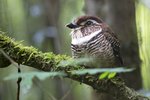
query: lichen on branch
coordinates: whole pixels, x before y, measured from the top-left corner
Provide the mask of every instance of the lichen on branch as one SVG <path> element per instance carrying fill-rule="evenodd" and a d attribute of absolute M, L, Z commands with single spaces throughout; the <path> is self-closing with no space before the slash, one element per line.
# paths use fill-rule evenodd
<path fill-rule="evenodd" d="M 76 67 L 74 66 L 64 66 L 66 67 L 59 66 L 59 63 L 62 61 L 72 59 L 71 57 L 64 55 L 56 55 L 51 52 L 49 53 L 43 53 L 40 51 L 39 51 L 33 47 L 31 47 L 23 46 L 20 42 L 16 42 L 15 40 L 8 37 L 6 33 L 0 32 L 0 49 L 4 51 L 12 60 L 19 64 L 21 64 L 36 68 L 37 69 L 44 71 L 50 71 L 48 72 L 57 71 L 63 71 L 66 73 L 67 77 L 73 80 L 76 80 L 82 83 L 84 83 L 91 86 L 92 87 L 100 93 L 104 92 L 110 95 L 118 100 L 150 100 L 150 99 L 139 94 L 135 91 L 129 88 L 120 80 L 116 78 L 110 79 L 105 79 L 99 80 L 97 76 L 98 75 L 91 75 L 87 74 L 83 75 L 71 75 L 70 71 L 73 70 L 81 69 L 85 68 L 81 66 Z M 11 63 L 6 59 L 7 60 L 2 60 L 6 57 L 3 56 L 3 57 L 4 58 L 0 57 L 0 65 L 2 65 L 2 63 Z M 0 66 L 0 68 L 5 67 L 6 67 L 10 64 L 5 64 L 7 65 Z M 2 56 L 2 53 L 0 53 L 0 56 Z"/>

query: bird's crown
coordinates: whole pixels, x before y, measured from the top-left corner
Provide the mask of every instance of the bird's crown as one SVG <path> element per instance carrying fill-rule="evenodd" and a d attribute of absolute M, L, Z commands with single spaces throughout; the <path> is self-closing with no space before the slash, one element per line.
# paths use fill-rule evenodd
<path fill-rule="evenodd" d="M 67 27 L 72 29 L 77 28 L 81 26 L 87 26 L 95 24 L 98 24 L 104 22 L 98 17 L 85 15 L 83 16 L 81 16 L 75 19 L 73 22 L 66 25 Z"/>

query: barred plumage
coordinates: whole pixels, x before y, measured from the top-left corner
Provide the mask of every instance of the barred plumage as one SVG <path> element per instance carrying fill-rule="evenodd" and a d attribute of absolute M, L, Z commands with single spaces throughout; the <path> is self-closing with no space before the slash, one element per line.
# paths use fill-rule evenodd
<path fill-rule="evenodd" d="M 121 66 L 122 64 L 122 60 L 120 56 L 120 44 L 116 36 L 111 30 L 106 23 L 105 23 L 100 19 L 96 17 L 90 16 L 82 16 L 76 19 L 72 25 L 72 23 L 68 25 L 68 27 L 73 29 L 71 33 L 72 41 L 71 45 L 72 53 L 72 54 L 74 58 L 87 57 L 93 58 L 92 63 L 93 64 L 97 66 L 104 67 L 110 67 Z"/>

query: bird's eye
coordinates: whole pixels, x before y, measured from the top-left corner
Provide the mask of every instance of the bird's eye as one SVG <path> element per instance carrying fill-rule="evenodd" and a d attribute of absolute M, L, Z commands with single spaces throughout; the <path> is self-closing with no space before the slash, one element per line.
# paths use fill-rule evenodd
<path fill-rule="evenodd" d="M 86 25 L 92 25 L 94 23 L 92 21 L 88 21 L 87 20 Z"/>

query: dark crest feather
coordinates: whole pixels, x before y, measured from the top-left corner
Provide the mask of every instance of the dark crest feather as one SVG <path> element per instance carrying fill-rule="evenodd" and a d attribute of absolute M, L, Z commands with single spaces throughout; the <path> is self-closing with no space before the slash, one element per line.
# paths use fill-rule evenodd
<path fill-rule="evenodd" d="M 79 24 L 89 19 L 97 21 L 98 23 L 102 23 L 103 21 L 98 17 L 93 16 L 89 16 L 85 15 L 86 16 L 82 16 L 78 17 L 76 21 L 74 22 L 78 25 L 81 25 Z"/>

